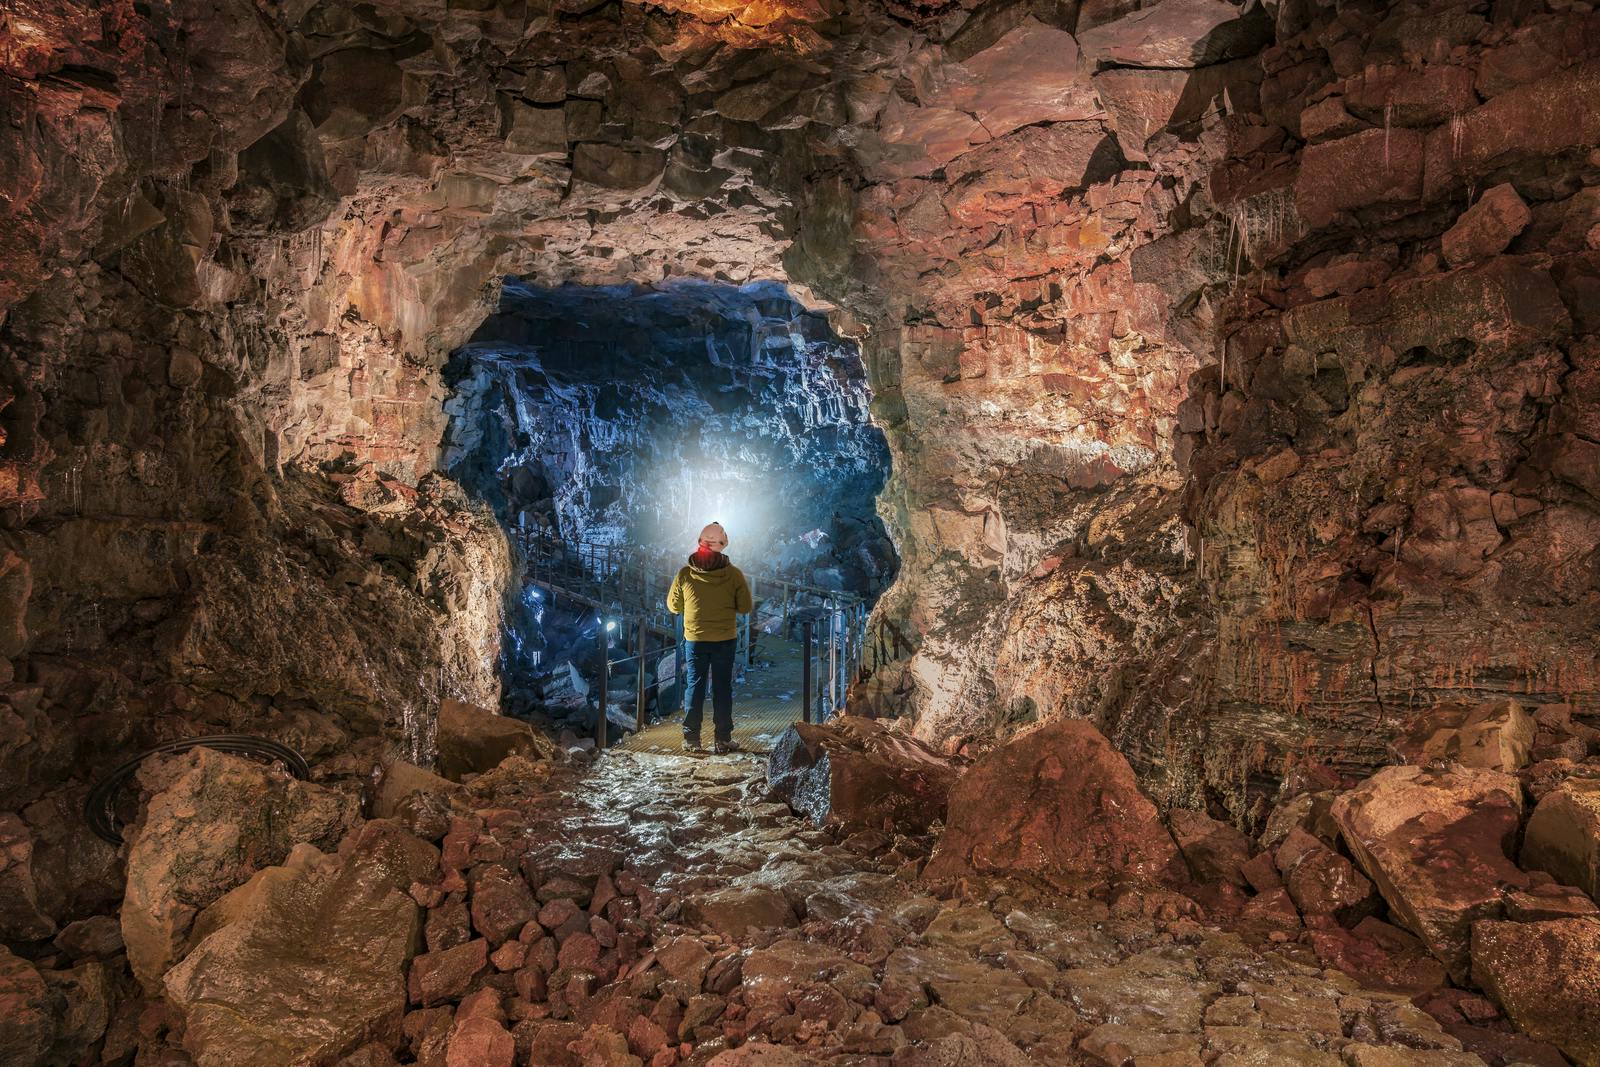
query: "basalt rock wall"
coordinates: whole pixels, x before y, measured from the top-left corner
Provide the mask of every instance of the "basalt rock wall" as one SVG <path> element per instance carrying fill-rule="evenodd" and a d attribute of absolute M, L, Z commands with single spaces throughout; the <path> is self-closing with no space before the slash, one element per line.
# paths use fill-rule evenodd
<path fill-rule="evenodd" d="M 1302 781 L 1357 773 L 1383 761 L 1395 732 L 1431 708 L 1511 696 L 1532 704 L 1570 703 L 1585 717 L 1599 710 L 1594 611 L 1600 592 L 1600 497 L 1596 493 L 1596 328 L 1600 160 L 1592 127 L 1600 86 L 1593 13 L 1536 4 L 1342 5 L 1337 12 L 1283 9 L 1275 45 L 1262 54 L 1261 113 L 1229 122 L 1227 152 L 1206 186 L 1220 214 L 1231 220 L 1239 278 L 1215 319 L 1214 361 L 1191 376 L 1178 421 L 1185 518 L 1195 528 L 1198 589 L 1217 619 L 1207 709 L 1176 730 L 1154 713 L 1140 726 L 1203 740 L 1206 774 L 1220 783 L 1226 763 L 1241 785 L 1305 773 Z"/>

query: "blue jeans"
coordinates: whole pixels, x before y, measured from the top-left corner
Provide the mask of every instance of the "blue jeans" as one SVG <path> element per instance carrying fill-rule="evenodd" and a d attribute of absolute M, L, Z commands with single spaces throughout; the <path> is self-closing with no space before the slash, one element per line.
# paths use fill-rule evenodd
<path fill-rule="evenodd" d="M 711 687 L 715 742 L 730 741 L 733 727 L 732 706 L 732 684 L 736 639 L 718 641 L 686 641 L 685 715 L 682 730 L 687 738 L 700 738 L 707 684 Z"/>

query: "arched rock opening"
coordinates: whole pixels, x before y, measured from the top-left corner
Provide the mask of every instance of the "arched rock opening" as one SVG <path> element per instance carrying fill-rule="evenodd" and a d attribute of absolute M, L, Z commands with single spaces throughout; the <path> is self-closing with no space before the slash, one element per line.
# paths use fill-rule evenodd
<path fill-rule="evenodd" d="M 894 577 L 895 551 L 875 508 L 890 465 L 887 445 L 868 415 L 870 396 L 859 351 L 834 334 L 825 315 L 809 311 L 776 283 L 735 286 L 689 281 L 644 288 L 630 286 L 537 288 L 508 278 L 498 308 L 455 354 L 443 373 L 452 391 L 441 466 L 470 493 L 489 504 L 514 544 L 535 556 L 549 539 L 570 546 L 613 546 L 660 577 L 675 572 L 705 523 L 718 520 L 730 533 L 732 557 L 752 576 L 843 592 L 871 603 Z M 507 608 L 503 667 L 506 707 L 549 720 L 549 688 L 580 659 L 592 684 L 591 644 L 580 627 L 593 610 L 555 612 L 544 592 L 519 588 Z"/>

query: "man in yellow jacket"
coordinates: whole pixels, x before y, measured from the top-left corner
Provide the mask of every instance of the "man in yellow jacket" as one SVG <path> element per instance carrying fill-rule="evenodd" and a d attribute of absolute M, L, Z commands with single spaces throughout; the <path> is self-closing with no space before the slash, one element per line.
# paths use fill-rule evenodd
<path fill-rule="evenodd" d="M 737 634 L 736 616 L 752 612 L 752 597 L 744 574 L 722 553 L 729 541 L 721 524 L 714 522 L 701 530 L 697 549 L 677 575 L 668 593 L 667 608 L 672 614 L 684 616 L 684 635 L 687 647 L 683 736 L 685 750 L 703 752 L 700 737 L 707 683 L 711 687 L 714 727 L 714 753 L 721 754 L 739 750 L 732 738 L 732 680 Z"/>

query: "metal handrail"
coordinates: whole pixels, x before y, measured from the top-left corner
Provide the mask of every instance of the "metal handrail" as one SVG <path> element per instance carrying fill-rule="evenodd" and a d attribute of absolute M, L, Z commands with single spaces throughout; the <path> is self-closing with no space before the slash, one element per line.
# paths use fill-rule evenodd
<path fill-rule="evenodd" d="M 618 635 L 638 634 L 634 654 L 611 660 L 609 633 L 603 625 L 598 635 L 602 664 L 595 732 L 596 747 L 606 748 L 608 689 L 612 669 L 637 660 L 636 728 L 644 729 L 650 635 L 664 638 L 656 654 L 664 653 L 667 638 L 673 642 L 676 676 L 681 679 L 685 653 L 678 619 L 665 611 L 665 595 L 676 568 L 663 557 L 654 557 L 628 546 L 558 539 L 550 530 L 520 530 L 517 540 L 523 554 L 526 579 L 556 595 L 564 595 L 605 613 L 618 616 Z M 746 571 L 753 597 L 757 588 L 776 587 L 782 591 L 781 618 L 787 631 L 792 610 L 807 610 L 803 620 L 803 719 L 820 722 L 844 711 L 852 679 L 861 677 L 868 605 L 859 595 Z M 741 618 L 737 656 L 749 667 L 754 640 L 753 611 Z M 815 640 L 814 624 L 826 626 L 826 641 Z M 823 682 L 812 695 L 813 674 Z M 822 619 L 809 617 L 816 609 L 826 613 Z"/>

